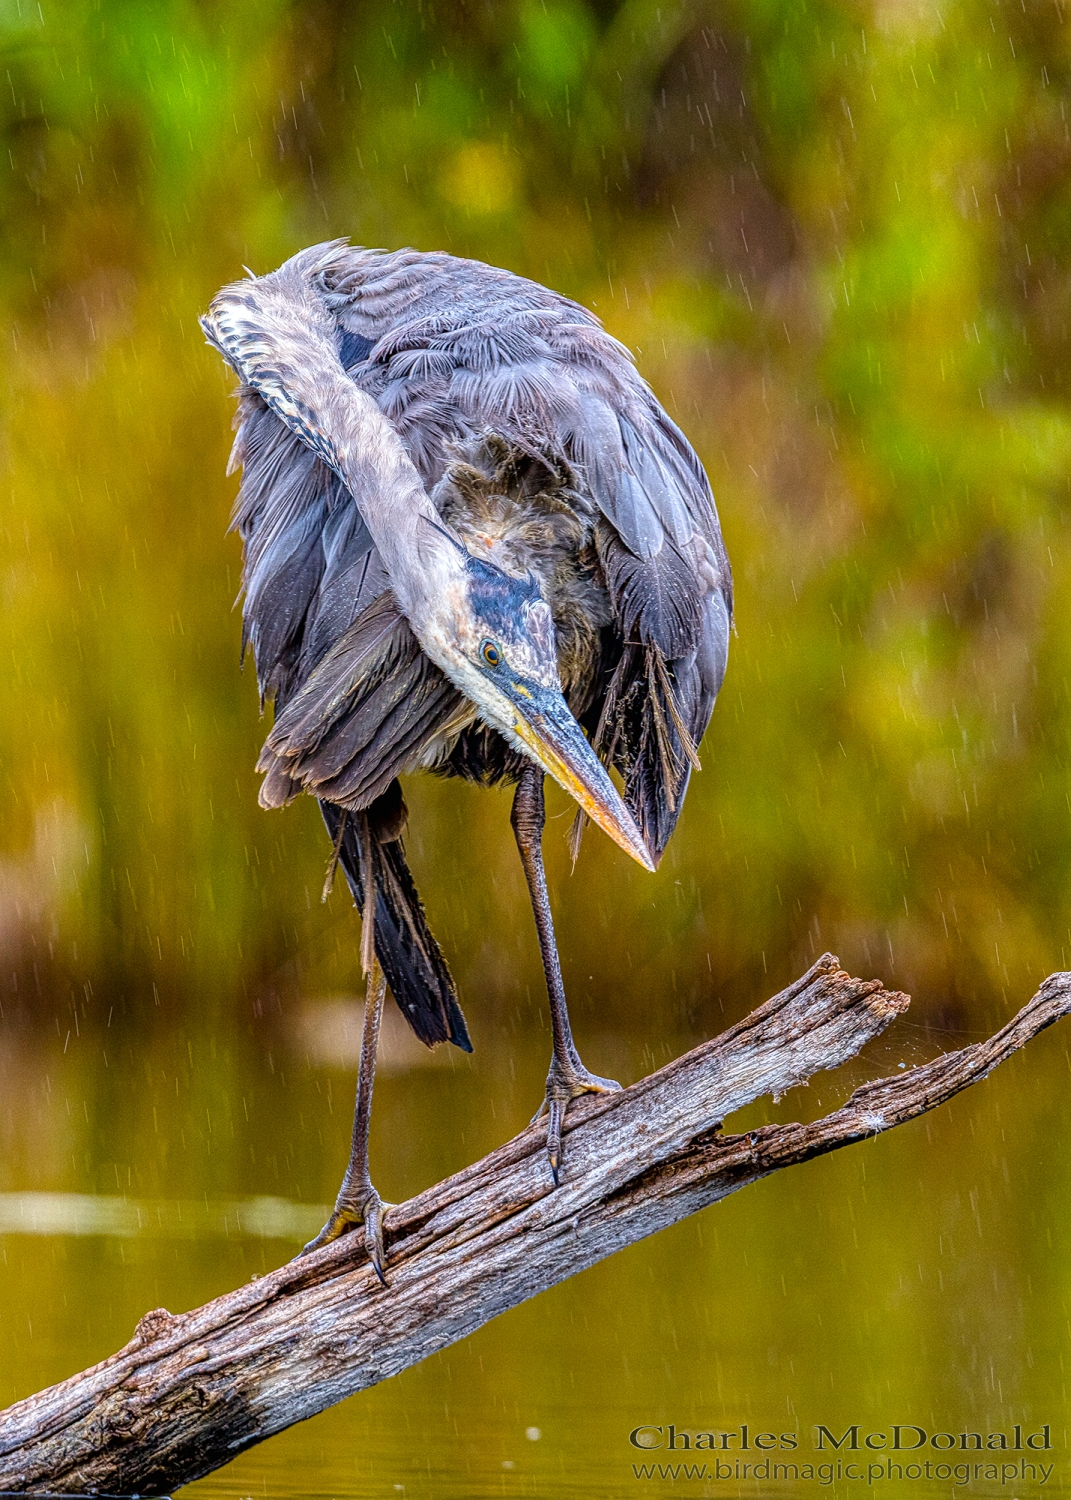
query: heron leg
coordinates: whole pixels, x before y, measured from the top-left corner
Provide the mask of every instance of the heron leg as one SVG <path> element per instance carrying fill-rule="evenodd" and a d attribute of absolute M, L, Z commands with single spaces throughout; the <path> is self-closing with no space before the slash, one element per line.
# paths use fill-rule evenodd
<path fill-rule="evenodd" d="M 534 1119 L 548 1113 L 547 1155 L 556 1186 L 559 1180 L 562 1155 L 561 1130 L 569 1102 L 583 1094 L 619 1091 L 620 1083 L 590 1074 L 581 1061 L 572 1036 L 546 884 L 542 852 L 542 835 L 545 822 L 544 773 L 536 765 L 527 765 L 522 772 L 513 803 L 511 820 L 529 890 L 547 985 L 551 1013 L 553 1048 L 544 1101 Z"/>
<path fill-rule="evenodd" d="M 365 1245 L 375 1274 L 383 1286 L 387 1286 L 384 1270 L 385 1259 L 382 1220 L 384 1205 L 371 1180 L 369 1168 L 369 1132 L 378 1038 L 387 983 L 375 955 L 372 926 L 376 892 L 367 819 L 362 814 L 361 827 L 362 878 L 365 894 L 361 954 L 367 958 L 367 987 L 350 1157 L 334 1207 L 326 1226 L 300 1252 L 303 1256 L 362 1225 Z"/>

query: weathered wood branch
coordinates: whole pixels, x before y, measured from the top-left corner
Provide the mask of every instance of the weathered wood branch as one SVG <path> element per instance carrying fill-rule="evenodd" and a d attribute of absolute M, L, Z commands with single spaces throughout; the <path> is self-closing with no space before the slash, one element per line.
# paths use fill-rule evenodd
<path fill-rule="evenodd" d="M 940 1104 L 976 1081 L 1071 1008 L 1071 974 L 1053 975 L 1015 1019 L 989 1040 L 859 1088 L 841 1109 L 811 1124 L 774 1125 L 736 1136 L 718 1134 L 722 1119 L 764 1094 L 778 1094 L 850 1058 L 908 1005 L 908 997 L 849 977 L 828 954 L 806 974 L 735 1027 L 619 1094 L 580 1100 L 569 1112 L 563 1185 L 552 1189 L 540 1126 L 529 1129 L 484 1159 L 388 1213 L 385 1223 L 390 1287 L 379 1287 L 357 1236 L 341 1241 L 184 1315 L 158 1310 L 142 1318 L 129 1345 L 102 1363 L 0 1413 L 0 1490 L 104 1491 L 129 1495 L 180 1486 L 219 1467 L 253 1444 L 429 1356 L 504 1311 L 619 1249 L 775 1171 L 889 1129 Z"/>

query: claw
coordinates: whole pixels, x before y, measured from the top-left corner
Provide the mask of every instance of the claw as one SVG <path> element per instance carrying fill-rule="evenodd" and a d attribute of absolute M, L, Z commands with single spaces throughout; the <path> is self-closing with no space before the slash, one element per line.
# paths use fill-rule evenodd
<path fill-rule="evenodd" d="M 383 1212 L 389 1205 L 384 1204 L 376 1191 L 372 1188 L 359 1203 L 337 1203 L 325 1225 L 314 1239 L 307 1243 L 299 1253 L 299 1258 L 354 1231 L 359 1227 L 363 1228 L 364 1245 L 375 1275 L 384 1288 L 388 1286 L 384 1271 L 386 1261 L 383 1232 Z"/>
<path fill-rule="evenodd" d="M 376 1193 L 366 1201 L 363 1212 L 364 1238 L 365 1246 L 370 1262 L 379 1281 L 385 1289 L 388 1285 L 384 1272 L 385 1257 L 382 1220 L 384 1204 Z"/>
<path fill-rule="evenodd" d="M 560 1185 L 562 1157 L 562 1130 L 569 1103 L 586 1093 L 610 1093 L 622 1090 L 620 1083 L 591 1074 L 578 1059 L 566 1066 L 560 1065 L 555 1057 L 548 1073 L 546 1095 L 531 1123 L 536 1123 L 545 1113 L 549 1115 L 547 1137 L 547 1156 L 555 1188 Z"/>
<path fill-rule="evenodd" d="M 555 1099 L 549 1102 L 549 1117 L 547 1139 L 547 1154 L 555 1188 L 559 1186 L 560 1180 L 559 1171 L 561 1159 L 561 1133 L 567 1102 L 559 1099 Z"/>

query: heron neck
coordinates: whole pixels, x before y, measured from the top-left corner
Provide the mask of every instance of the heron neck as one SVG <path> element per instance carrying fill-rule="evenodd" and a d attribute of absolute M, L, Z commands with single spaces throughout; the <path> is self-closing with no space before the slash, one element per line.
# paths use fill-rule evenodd
<path fill-rule="evenodd" d="M 396 431 L 371 398 L 340 371 L 334 408 L 339 419 L 332 424 L 337 468 L 354 499 L 388 573 L 397 602 L 423 644 L 425 632 L 438 612 L 444 593 L 465 582 L 465 553 L 462 543 L 442 521 Z"/>

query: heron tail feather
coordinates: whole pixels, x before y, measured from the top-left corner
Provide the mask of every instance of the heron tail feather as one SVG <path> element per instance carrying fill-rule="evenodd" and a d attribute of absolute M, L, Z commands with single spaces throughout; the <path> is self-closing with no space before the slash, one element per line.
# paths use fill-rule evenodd
<path fill-rule="evenodd" d="M 371 859 L 376 885 L 374 930 L 376 954 L 397 1005 L 416 1035 L 429 1046 L 448 1040 L 464 1051 L 473 1050 L 450 970 L 430 927 L 406 860 L 400 833 L 406 818 L 398 780 L 367 810 L 371 839 Z M 320 808 L 356 905 L 364 910 L 364 888 L 356 818 L 337 805 L 321 799 Z"/>

